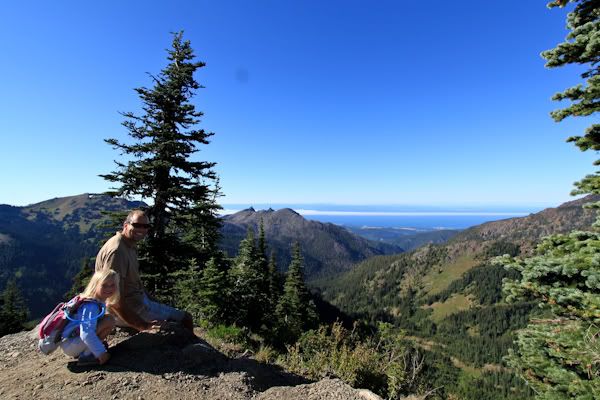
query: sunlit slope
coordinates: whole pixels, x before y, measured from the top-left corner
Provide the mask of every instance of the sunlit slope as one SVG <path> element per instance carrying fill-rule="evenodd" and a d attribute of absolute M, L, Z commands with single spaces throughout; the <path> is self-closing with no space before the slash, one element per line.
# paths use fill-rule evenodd
<path fill-rule="evenodd" d="M 443 245 L 427 245 L 410 252 L 392 256 L 374 257 L 364 261 L 348 272 L 329 279 L 316 282 L 325 298 L 347 312 L 394 319 L 401 316 L 402 298 L 410 295 L 418 306 L 428 310 L 428 315 L 436 309 L 444 309 L 434 313 L 434 319 L 449 315 L 455 310 L 481 306 L 485 303 L 492 304 L 500 300 L 500 285 L 506 271 L 489 265 L 489 259 L 502 254 L 530 254 L 541 238 L 554 233 L 563 233 L 576 229 L 588 229 L 594 221 L 594 212 L 581 206 L 595 198 L 587 197 L 520 218 L 514 218 L 486 223 L 463 231 Z"/>

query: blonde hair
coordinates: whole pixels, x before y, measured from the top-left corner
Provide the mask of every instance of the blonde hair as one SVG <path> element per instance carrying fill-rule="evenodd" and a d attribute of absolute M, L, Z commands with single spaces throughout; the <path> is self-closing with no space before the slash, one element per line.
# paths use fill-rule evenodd
<path fill-rule="evenodd" d="M 109 279 L 113 280 L 115 284 L 115 291 L 113 295 L 106 299 L 106 304 L 109 305 L 115 304 L 119 301 L 120 297 L 119 283 L 119 274 L 115 271 L 107 268 L 95 272 L 85 289 L 81 294 L 82 297 L 89 298 L 95 298 L 98 287 L 102 285 L 102 283 Z"/>

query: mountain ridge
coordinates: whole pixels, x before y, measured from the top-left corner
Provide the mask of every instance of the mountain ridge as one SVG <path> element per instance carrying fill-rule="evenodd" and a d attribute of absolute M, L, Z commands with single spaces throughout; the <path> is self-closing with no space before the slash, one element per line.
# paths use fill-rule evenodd
<path fill-rule="evenodd" d="M 230 255 L 235 254 L 238 245 L 245 235 L 249 227 L 257 234 L 262 221 L 266 239 L 270 246 L 277 251 L 276 255 L 280 269 L 285 270 L 289 263 L 291 246 L 296 240 L 300 244 L 304 258 L 306 275 L 309 279 L 319 276 L 327 275 L 348 269 L 357 262 L 372 256 L 404 251 L 396 246 L 371 242 L 335 224 L 309 220 L 290 208 L 261 210 L 257 211 L 253 207 L 223 217 L 223 234 L 227 237 L 222 246 Z"/>

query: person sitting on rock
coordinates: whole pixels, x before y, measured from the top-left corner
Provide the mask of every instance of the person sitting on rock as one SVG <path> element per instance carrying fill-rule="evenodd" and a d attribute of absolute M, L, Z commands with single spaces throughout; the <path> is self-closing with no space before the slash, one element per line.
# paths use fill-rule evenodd
<path fill-rule="evenodd" d="M 97 255 L 95 267 L 96 271 L 100 271 L 108 269 L 118 272 L 120 277 L 120 288 L 121 294 L 120 301 L 115 304 L 111 305 L 111 311 L 115 313 L 117 326 L 131 327 L 139 331 L 143 331 L 164 326 L 167 321 L 175 321 L 180 323 L 186 328 L 193 332 L 193 320 L 190 314 L 167 305 L 150 300 L 145 290 L 139 275 L 139 265 L 136 248 L 136 244 L 145 238 L 150 227 L 149 220 L 144 212 L 140 210 L 134 210 L 129 213 L 124 222 L 122 231 L 117 233 L 105 243 Z"/>
<path fill-rule="evenodd" d="M 80 294 L 80 298 L 86 299 L 77 310 L 76 314 L 70 317 L 68 323 L 65 327 L 62 334 L 64 338 L 59 345 L 64 353 L 70 356 L 78 358 L 78 365 L 93 365 L 106 363 L 110 358 L 107 347 L 103 342 L 115 327 L 115 319 L 110 315 L 104 313 L 106 307 L 119 301 L 119 274 L 112 270 L 97 271 L 92 277 L 84 291 Z"/>

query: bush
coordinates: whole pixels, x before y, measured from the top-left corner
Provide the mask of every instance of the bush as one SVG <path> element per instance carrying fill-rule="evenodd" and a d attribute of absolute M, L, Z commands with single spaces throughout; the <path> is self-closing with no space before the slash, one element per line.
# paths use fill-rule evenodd
<path fill-rule="evenodd" d="M 396 399 L 414 389 L 414 385 L 422 364 L 422 359 L 416 351 L 405 343 L 403 334 L 392 331 L 391 325 L 381 323 L 377 334 L 374 339 L 361 340 L 355 332 L 344 329 L 341 323 L 336 322 L 329 328 L 321 326 L 318 330 L 311 330 L 303 334 L 295 345 L 288 347 L 288 353 L 282 361 L 287 369 L 312 379 L 320 379 L 326 377 L 337 377 L 354 387 L 367 388 L 387 398 Z"/>

